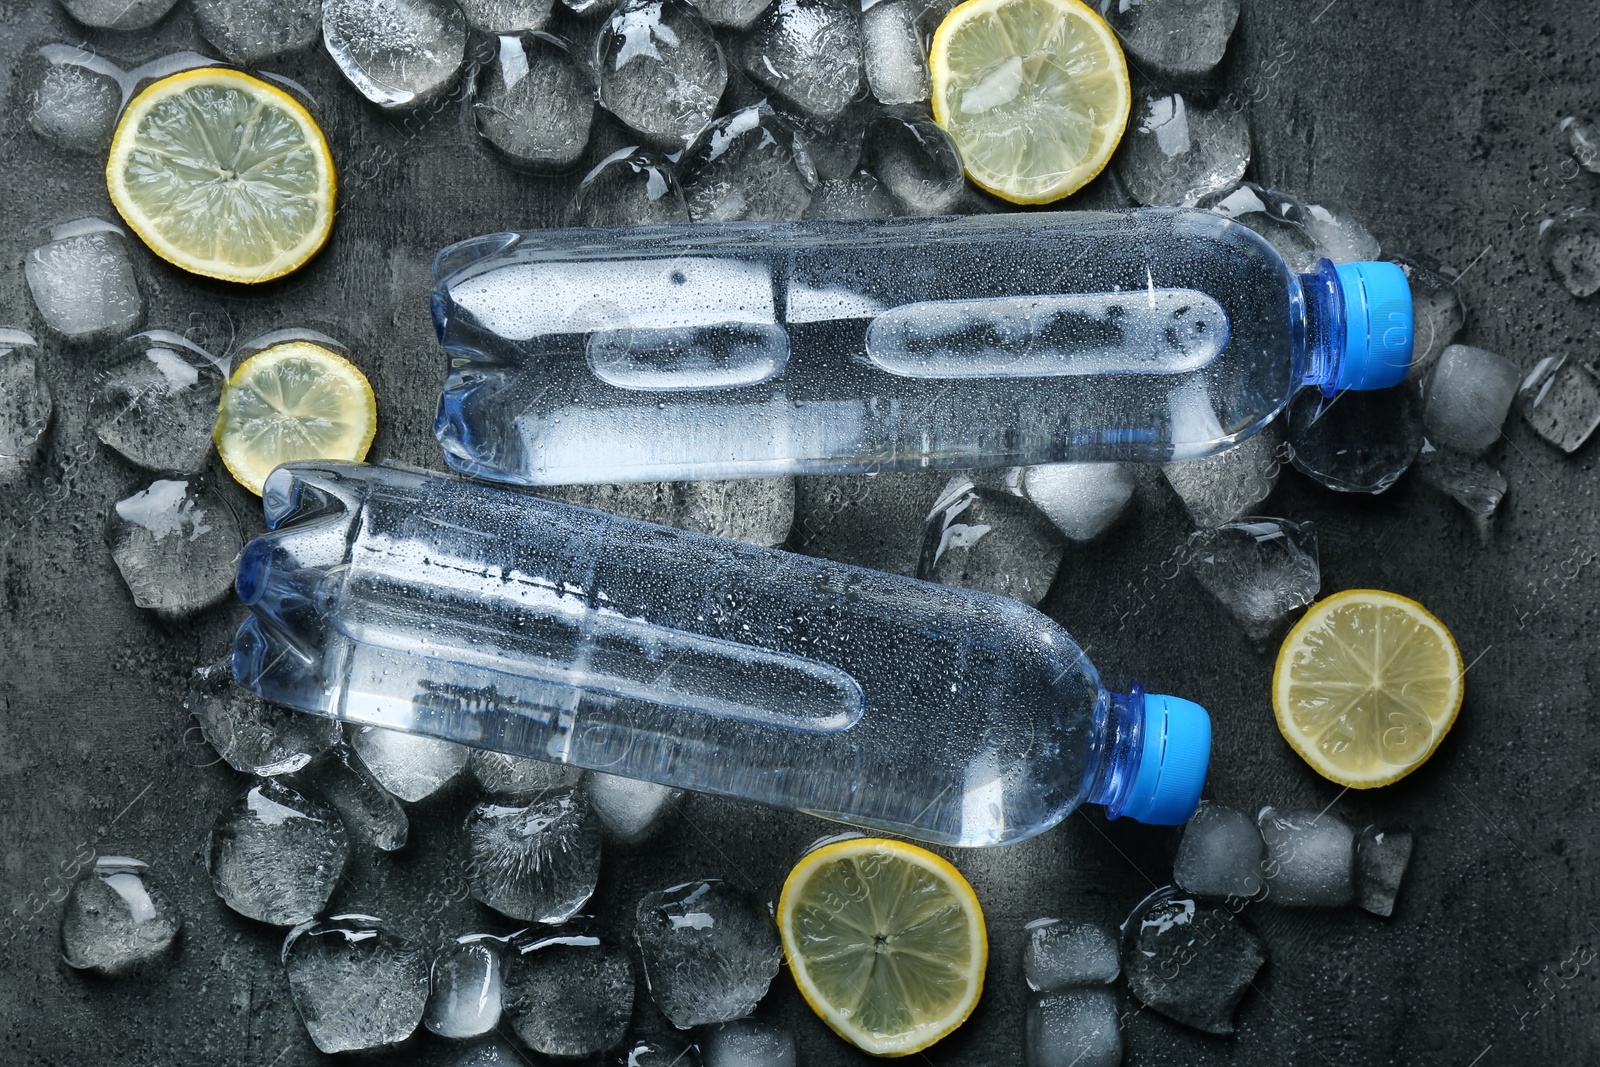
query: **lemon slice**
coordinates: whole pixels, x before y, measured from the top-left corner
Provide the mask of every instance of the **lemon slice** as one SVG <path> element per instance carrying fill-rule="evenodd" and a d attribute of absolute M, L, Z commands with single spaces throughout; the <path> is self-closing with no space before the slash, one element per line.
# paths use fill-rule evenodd
<path fill-rule="evenodd" d="M 1105 168 L 1121 138 L 1130 115 L 1132 96 L 1125 58 L 1111 28 L 1080 0 L 968 0 L 953 9 L 935 32 L 929 56 L 933 116 L 957 144 L 970 179 L 993 194 L 1019 204 L 1048 203 L 1080 189 Z"/>
<path fill-rule="evenodd" d="M 1352 788 L 1370 788 L 1389 784 L 1409 774 L 1429 758 L 1455 721 L 1463 698 L 1463 661 L 1450 631 L 1420 604 L 1402 596 L 1377 590 L 1348 590 L 1314 604 L 1286 637 L 1276 661 L 1273 683 L 1273 707 L 1281 733 L 1298 754 L 1327 779 Z"/>
<path fill-rule="evenodd" d="M 790 968 L 806 1002 L 838 1034 L 870 1054 L 900 1057 L 922 1050 L 953 1031 L 969 1016 L 980 996 L 987 960 L 987 937 L 981 908 L 967 880 L 949 863 L 924 849 L 888 839 L 857 838 L 828 845 L 807 854 L 787 876 L 779 901 L 777 920 Z"/>
<path fill-rule="evenodd" d="M 336 181 L 333 162 L 323 133 L 299 102 L 275 86 L 231 69 L 200 67 L 152 83 L 129 103 L 116 128 L 106 169 L 110 199 L 129 225 L 159 257 L 194 274 L 236 282 L 257 283 L 289 274 L 309 260 L 325 243 L 333 222 Z"/>
<path fill-rule="evenodd" d="M 376 430 L 376 401 L 367 379 L 352 363 L 330 350 L 305 341 L 291 341 L 265 349 L 243 362 L 224 386 L 213 439 L 227 469 L 239 483 L 259 495 L 268 474 L 281 463 L 307 459 L 360 460 L 366 456 Z"/>

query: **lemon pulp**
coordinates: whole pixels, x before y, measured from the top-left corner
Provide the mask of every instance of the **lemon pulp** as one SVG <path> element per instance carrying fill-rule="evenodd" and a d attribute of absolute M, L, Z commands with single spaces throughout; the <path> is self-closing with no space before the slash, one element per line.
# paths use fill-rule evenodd
<path fill-rule="evenodd" d="M 219 68 L 199 68 L 156 81 L 132 100 L 118 122 L 107 165 L 108 192 L 123 219 L 158 256 L 192 273 L 237 282 L 261 282 L 287 274 L 305 263 L 325 243 L 333 221 L 336 177 L 324 135 L 307 111 L 284 90 L 243 73 Z"/>
<path fill-rule="evenodd" d="M 1109 161 L 1127 125 L 1132 99 L 1125 58 L 1112 30 L 1081 0 L 968 0 L 951 11 L 934 35 L 929 58 L 934 119 L 950 134 L 974 183 L 1016 204 L 1046 203 L 1070 194 L 1094 178 Z"/>
<path fill-rule="evenodd" d="M 363 460 L 377 429 L 375 399 L 365 376 L 343 356 L 307 341 L 292 341 L 270 347 L 244 361 L 225 384 L 213 437 L 219 454 L 230 473 L 244 486 L 259 495 L 268 474 L 279 464 L 299 459 Z"/>
<path fill-rule="evenodd" d="M 1273 705 L 1279 728 L 1290 745 L 1324 777 L 1352 788 L 1369 788 L 1392 783 L 1421 765 L 1431 755 L 1455 721 L 1464 692 L 1462 659 L 1450 631 L 1420 604 L 1396 594 L 1374 590 L 1348 590 L 1316 603 L 1286 636 L 1273 673 Z"/>
<path fill-rule="evenodd" d="M 951 864 L 926 850 L 898 841 L 865 838 L 838 842 L 807 854 L 790 873 L 781 894 L 777 919 L 791 970 L 806 1002 L 837 1034 L 876 1055 L 902 1056 L 924 1049 L 954 1030 L 968 1017 L 980 996 L 987 959 L 987 941 L 981 908 L 969 884 Z"/>

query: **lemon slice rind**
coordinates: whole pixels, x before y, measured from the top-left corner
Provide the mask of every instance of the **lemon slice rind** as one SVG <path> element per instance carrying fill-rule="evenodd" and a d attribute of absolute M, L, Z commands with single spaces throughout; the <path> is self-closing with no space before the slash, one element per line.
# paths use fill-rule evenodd
<path fill-rule="evenodd" d="M 875 1056 L 896 1057 L 914 1054 L 946 1036 L 968 1019 L 981 994 L 989 947 L 981 908 L 966 878 L 944 859 L 916 846 L 888 839 L 858 838 L 823 846 L 805 855 L 787 877 L 778 904 L 777 920 L 789 966 L 804 999 L 824 1022 L 843 1038 Z"/>
<path fill-rule="evenodd" d="M 1079 0 L 967 0 L 952 10 L 935 32 L 929 55 L 933 118 L 955 141 L 970 179 L 990 193 L 1021 205 L 1053 202 L 1082 188 L 1105 168 L 1120 141 L 1131 112 L 1132 95 L 1125 57 L 1113 31 L 1098 14 Z"/>
<path fill-rule="evenodd" d="M 1388 785 L 1406 776 L 1428 760 L 1456 721 L 1464 694 L 1463 661 L 1451 632 L 1421 604 L 1397 594 L 1376 590 L 1347 590 L 1314 604 L 1286 636 L 1276 662 L 1273 679 L 1273 709 L 1281 733 L 1293 749 L 1323 777 L 1350 788 L 1365 789 Z"/>
<path fill-rule="evenodd" d="M 257 283 L 281 277 L 301 267 L 323 246 L 332 228 L 337 181 L 329 146 L 317 123 L 298 101 L 278 87 L 233 69 L 206 67 L 181 72 L 151 84 L 134 97 L 118 120 L 105 170 L 110 199 L 130 228 L 160 257 L 191 273 L 232 282 Z M 206 124 L 231 105 L 249 104 L 231 128 L 211 129 Z"/>
<path fill-rule="evenodd" d="M 268 475 L 281 463 L 299 460 L 363 460 L 376 432 L 376 403 L 368 380 L 354 364 L 335 352 L 306 341 L 289 341 L 265 349 L 240 364 L 225 385 L 213 437 L 219 456 L 234 479 L 258 496 Z"/>

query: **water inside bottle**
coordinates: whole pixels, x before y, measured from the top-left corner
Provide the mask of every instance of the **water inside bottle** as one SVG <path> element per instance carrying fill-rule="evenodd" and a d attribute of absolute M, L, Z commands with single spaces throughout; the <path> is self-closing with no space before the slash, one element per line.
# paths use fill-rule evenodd
<path fill-rule="evenodd" d="M 875 316 L 866 333 L 866 355 L 877 367 L 898 376 L 930 378 L 987 378 L 1125 374 L 1179 375 L 1196 371 L 1213 361 L 1224 349 L 1229 335 L 1227 314 L 1214 299 L 1193 289 L 1151 289 L 1144 291 L 916 302 Z"/>
<path fill-rule="evenodd" d="M 673 628 L 620 612 L 604 593 L 444 553 L 413 540 L 373 538 L 363 546 L 362 562 L 332 569 L 318 584 L 315 603 L 329 626 L 356 644 L 436 662 L 431 669 L 448 673 L 453 665 L 489 670 L 504 678 L 502 688 L 529 706 L 571 707 L 575 690 L 801 732 L 828 733 L 849 729 L 863 714 L 862 686 L 845 670 L 800 655 Z M 447 575 L 450 584 L 436 583 L 426 592 L 433 623 L 419 634 L 416 578 Z"/>

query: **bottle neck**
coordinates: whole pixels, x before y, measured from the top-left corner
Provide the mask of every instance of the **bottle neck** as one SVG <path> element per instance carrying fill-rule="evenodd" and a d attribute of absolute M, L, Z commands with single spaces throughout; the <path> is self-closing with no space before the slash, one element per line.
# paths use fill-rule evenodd
<path fill-rule="evenodd" d="M 1143 752 L 1145 715 L 1145 696 L 1141 687 L 1135 683 L 1127 695 L 1109 693 L 1105 716 L 1099 734 L 1098 766 L 1088 799 L 1092 803 L 1103 805 L 1109 818 L 1117 819 L 1131 792 Z"/>
<path fill-rule="evenodd" d="M 1299 387 L 1318 387 L 1327 397 L 1335 394 L 1346 339 L 1347 317 L 1343 292 L 1332 262 L 1323 258 L 1317 272 L 1298 275 L 1302 298 L 1298 316 L 1300 329 L 1298 338 L 1301 357 L 1297 364 L 1300 371 Z"/>

